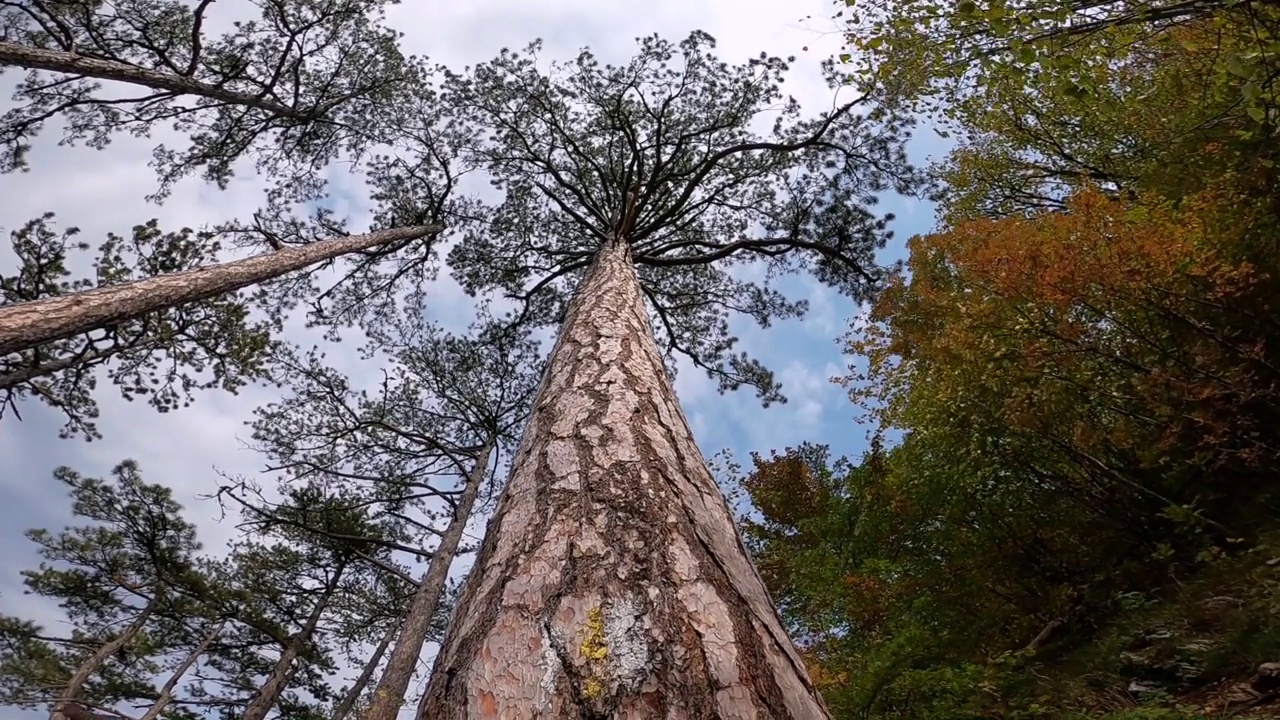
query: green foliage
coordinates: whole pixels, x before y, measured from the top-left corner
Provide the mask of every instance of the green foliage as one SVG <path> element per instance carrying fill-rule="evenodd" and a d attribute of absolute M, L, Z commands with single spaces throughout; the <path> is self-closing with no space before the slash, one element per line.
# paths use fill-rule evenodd
<path fill-rule="evenodd" d="M 94 395 L 99 378 L 111 381 L 127 401 L 142 398 L 162 413 L 190 404 L 195 390 L 217 388 L 233 392 L 262 375 L 265 357 L 270 345 L 270 325 L 250 319 L 248 306 L 234 294 L 179 306 L 130 321 L 0 358 L 0 417 L 10 413 L 16 420 L 18 403 L 29 398 L 53 407 L 67 417 L 62 437 L 101 438 L 95 422 L 99 410 Z M 18 263 L 11 274 L 0 274 L 0 304 L 25 302 L 204 266 L 216 261 L 221 247 L 208 236 L 185 229 L 175 233 L 162 233 L 155 220 L 135 227 L 128 238 L 109 233 L 93 259 L 92 273 L 81 273 L 74 268 L 89 259 L 90 245 L 78 239 L 78 228 L 58 232 L 52 227 L 53 214 L 47 214 L 10 233 L 13 251 Z"/>
<path fill-rule="evenodd" d="M 413 591 L 352 560 L 360 544 L 303 533 L 286 524 L 256 524 L 253 536 L 235 543 L 226 558 L 201 557 L 194 526 L 185 520 L 169 488 L 144 482 L 134 462 L 120 463 L 110 479 L 86 478 L 67 468 L 60 469 L 56 476 L 71 489 L 74 515 L 90 522 L 58 532 L 34 529 L 27 534 L 39 548 L 41 567 L 23 573 L 30 593 L 56 601 L 64 616 L 65 634 L 22 618 L 0 617 L 0 704 L 39 708 L 67 695 L 92 707 L 148 708 L 156 703 L 160 686 L 173 679 L 173 693 L 161 717 L 176 719 L 241 716 L 267 677 L 284 658 L 289 680 L 274 704 L 279 717 L 323 717 L 334 699 L 330 681 L 339 653 L 354 654 L 404 613 Z M 323 514 L 332 530 L 355 533 L 370 524 L 366 512 L 315 494 L 299 493 L 284 515 Z M 296 649 L 296 661 L 284 657 Z"/>
<path fill-rule="evenodd" d="M 152 677 L 166 667 L 160 660 L 170 653 L 180 652 L 189 637 L 183 626 L 199 623 L 199 615 L 181 593 L 195 571 L 194 554 L 200 549 L 193 526 L 180 517 L 180 508 L 169 489 L 143 482 L 136 464 L 128 460 L 115 468 L 111 480 L 84 477 L 68 468 L 60 468 L 54 476 L 72 491 L 74 515 L 91 522 L 55 533 L 33 529 L 26 535 L 39 547 L 40 568 L 22 573 L 30 593 L 56 601 L 73 628 L 68 636 L 54 636 L 33 622 L 7 617 L 0 620 L 0 692 L 5 703 L 28 706 L 50 701 L 65 687 L 79 668 L 97 664 L 79 697 L 105 707 L 126 700 L 151 697 L 154 693 Z M 119 636 L 142 618 L 147 622 L 119 651 L 104 659 L 93 658 L 98 649 Z"/>
<path fill-rule="evenodd" d="M 778 277 L 803 272 L 851 297 L 864 298 L 881 278 L 872 256 L 888 237 L 886 221 L 871 212 L 878 194 L 891 189 L 910 190 L 917 180 L 902 151 L 910 119 L 882 111 L 863 111 L 857 99 L 814 119 L 802 119 L 798 104 L 780 88 L 791 61 L 767 55 L 733 66 L 714 57 L 714 38 L 697 31 L 677 44 L 654 36 L 638 39 L 639 52 L 623 66 L 604 65 L 586 49 L 571 61 L 540 68 L 538 41 L 522 52 L 509 51 L 464 73 L 447 73 L 440 99 L 451 111 L 447 126 L 461 132 L 463 166 L 482 169 L 505 195 L 496 205 L 477 209 L 455 226 L 463 235 L 447 256 L 455 278 L 471 294 L 499 292 L 520 301 L 517 322 L 559 323 L 574 287 L 602 242 L 627 242 L 654 318 L 659 347 L 671 358 L 681 353 L 727 390 L 749 385 L 768 403 L 782 399 L 775 378 L 757 361 L 734 351 L 737 340 L 728 330 L 729 313 L 741 313 L 765 327 L 774 320 L 802 315 L 806 304 L 786 298 L 774 285 Z M 437 145 L 410 134 L 397 158 L 376 163 L 371 178 L 382 216 L 399 217 L 446 178 L 421 182 L 421 170 L 436 164 Z M 749 263 L 763 269 L 763 280 L 750 281 L 732 268 Z M 773 128 L 761 134 L 754 127 L 767 117 Z"/>
<path fill-rule="evenodd" d="M 1140 33 L 1137 24 L 1115 23 L 1081 35 L 1056 60 L 1020 73 L 994 62 L 913 90 L 926 98 L 946 87 L 962 142 L 940 168 L 943 232 L 910 241 L 910 261 L 871 307 L 870 324 L 849 337 L 856 371 L 843 380 L 874 425 L 903 439 L 851 466 L 804 447 L 761 462 L 743 483 L 761 517 L 743 525 L 764 576 L 838 718 L 1188 718 L 1217 716 L 1231 697 L 1247 696 L 1254 666 L 1279 654 L 1274 536 L 1280 516 L 1277 325 L 1268 311 L 1276 292 L 1280 216 L 1271 153 L 1238 104 L 1224 48 L 1247 41 L 1239 18 L 1228 14 Z M 1091 74 L 1083 94 L 1062 82 Z M 920 43 L 922 53 L 955 51 Z"/>
<path fill-rule="evenodd" d="M 63 121 L 62 142 L 103 149 L 119 131 L 142 137 L 167 124 L 188 137 L 187 147 L 157 146 L 152 157 L 161 182 L 153 200 L 166 197 L 177 180 L 198 171 L 206 181 L 225 188 L 240 157 L 254 158 L 258 171 L 276 181 L 275 193 L 297 200 L 323 197 L 323 166 L 343 152 L 357 157 L 386 129 L 379 121 L 405 90 L 421 81 L 422 69 L 398 48 L 399 33 L 383 27 L 380 16 L 386 3 L 378 0 L 263 0 L 253 3 L 259 17 L 231 22 L 216 17 L 221 6 L 207 2 L 192 4 L 175 0 L 126 0 L 112 3 L 39 3 L 0 16 L 0 34 L 8 41 L 32 47 L 74 53 L 203 85 L 209 90 L 184 92 L 137 87 L 124 97 L 102 92 L 102 82 L 86 75 L 33 70 L 17 85 L 14 106 L 0 116 L 0 173 L 25 169 L 29 142 L 52 117 Z M 228 30 L 215 36 L 208 29 L 217 21 Z"/>
<path fill-rule="evenodd" d="M 1273 5 L 1235 2 L 1177 3 L 1122 2 L 1076 3 L 1053 0 L 1022 0 L 953 4 L 926 0 L 894 4 L 872 0 L 847 11 L 855 82 L 866 84 L 891 103 L 902 103 L 933 116 L 947 135 L 958 135 L 958 146 L 933 169 L 947 190 L 938 194 L 943 225 L 968 218 L 1060 208 L 1063 198 L 1088 181 L 1116 192 L 1154 189 L 1173 197 L 1221 169 L 1223 161 L 1267 152 L 1278 129 L 1277 80 L 1280 15 Z M 1201 152 L 1208 142 L 1225 143 L 1226 155 Z"/>

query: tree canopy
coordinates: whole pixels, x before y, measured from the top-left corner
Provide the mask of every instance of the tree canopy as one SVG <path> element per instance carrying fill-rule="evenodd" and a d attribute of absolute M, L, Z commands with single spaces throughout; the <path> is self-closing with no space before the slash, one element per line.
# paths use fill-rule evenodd
<path fill-rule="evenodd" d="M 420 67 L 398 49 L 400 34 L 381 24 L 382 0 L 263 0 L 253 3 L 258 18 L 217 23 L 218 7 L 208 0 L 192 4 L 170 0 L 128 0 L 124 2 L 41 2 L 6 2 L 0 5 L 0 63 L 32 68 L 16 88 L 15 105 L 0 117 L 0 173 L 24 169 L 31 139 L 53 118 L 64 121 L 62 142 L 83 142 L 91 148 L 104 148 L 118 131 L 146 137 L 158 126 L 170 125 L 186 137 L 187 147 L 156 146 L 152 162 L 161 183 L 154 199 L 167 197 L 176 181 L 198 170 L 204 179 L 225 188 L 240 157 L 253 158 L 259 171 L 274 179 L 277 192 L 295 200 L 319 198 L 323 193 L 322 165 L 342 154 L 359 156 L 378 136 L 382 110 L 397 103 L 397 94 L 419 80 Z M 103 88 L 102 79 L 135 87 Z M 209 33 L 210 27 L 225 27 L 222 33 Z"/>
<path fill-rule="evenodd" d="M 761 325 L 804 314 L 806 302 L 789 299 L 775 287 L 777 278 L 802 271 L 854 298 L 864 298 L 883 276 L 873 257 L 891 235 L 885 218 L 871 212 L 880 192 L 910 190 L 915 177 L 901 149 L 910 121 L 875 109 L 852 95 L 833 110 L 807 120 L 781 86 L 789 61 L 766 55 L 736 66 L 715 58 L 713 37 L 697 31 L 678 44 L 656 37 L 639 38 L 637 55 L 624 66 L 603 65 L 586 49 L 573 61 L 540 67 L 536 41 L 522 53 L 506 51 L 491 62 L 445 77 L 441 96 L 464 133 L 460 152 L 466 164 L 484 170 L 504 196 L 485 212 L 486 222 L 458 225 L 462 236 L 446 258 L 455 277 L 471 294 L 497 290 L 518 301 L 518 322 L 548 323 L 560 320 L 570 292 L 602 242 L 616 235 L 629 243 L 670 369 L 681 354 L 727 389 L 751 385 L 766 403 L 783 399 L 770 371 L 734 348 L 728 315 L 741 312 Z M 372 174 L 372 183 L 384 196 L 407 183 L 402 168 L 417 165 L 411 160 Z M 757 266 L 763 280 L 747 279 L 749 265 Z M 402 159 L 431 152 L 409 146 Z"/>

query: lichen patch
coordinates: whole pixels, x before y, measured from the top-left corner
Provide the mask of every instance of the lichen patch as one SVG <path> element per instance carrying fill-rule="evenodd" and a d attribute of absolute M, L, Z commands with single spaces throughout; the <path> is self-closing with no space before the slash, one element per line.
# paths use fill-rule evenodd
<path fill-rule="evenodd" d="M 629 595 L 616 601 L 608 608 L 604 625 L 604 634 L 607 642 L 612 651 L 609 657 L 613 679 L 620 686 L 631 689 L 638 687 L 648 676 L 651 654 L 643 620 L 644 608 L 635 596 Z"/>

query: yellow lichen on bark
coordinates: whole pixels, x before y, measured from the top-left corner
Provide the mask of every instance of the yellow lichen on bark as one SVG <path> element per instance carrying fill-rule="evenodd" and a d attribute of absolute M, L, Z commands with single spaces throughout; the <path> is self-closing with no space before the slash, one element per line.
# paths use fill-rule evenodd
<path fill-rule="evenodd" d="M 584 717 L 677 720 L 828 720 L 828 715 L 779 620 L 737 534 L 733 518 L 693 438 L 664 369 L 626 242 L 605 243 L 571 304 L 503 492 L 437 660 L 418 715 L 420 720 L 547 720 Z"/>
<path fill-rule="evenodd" d="M 597 606 L 589 609 L 583 639 L 578 649 L 589 666 L 589 674 L 584 684 L 583 696 L 590 700 L 595 700 L 603 694 L 605 687 L 605 675 L 604 662 L 608 655 L 608 648 L 605 641 L 604 624 L 604 614 L 601 607 Z"/>

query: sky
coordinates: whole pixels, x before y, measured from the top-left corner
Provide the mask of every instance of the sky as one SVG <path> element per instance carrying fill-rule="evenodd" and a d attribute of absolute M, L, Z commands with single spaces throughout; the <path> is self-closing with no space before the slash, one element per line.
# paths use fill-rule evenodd
<path fill-rule="evenodd" d="M 192 406 L 161 415 L 145 404 L 124 402 L 109 384 L 98 388 L 102 441 L 59 440 L 60 417 L 38 404 L 21 406 L 22 422 L 7 415 L 0 423 L 0 562 L 0 612 L 56 623 L 56 610 L 23 593 L 19 571 L 37 564 L 22 531 L 34 527 L 62 528 L 70 519 L 69 502 L 51 472 L 61 464 L 100 478 L 125 457 L 139 461 L 145 479 L 170 485 L 212 551 L 237 533 L 212 501 L 200 498 L 215 489 L 219 473 L 255 475 L 265 462 L 245 445 L 252 409 L 274 399 L 270 388 L 249 386 L 236 395 L 213 391 L 201 392 Z M 456 69 L 492 58 L 504 47 L 518 49 L 540 36 L 547 59 L 568 59 L 587 45 L 605 62 L 624 62 L 635 46 L 635 37 L 656 33 L 677 41 L 696 28 L 716 36 L 720 57 L 738 63 L 762 52 L 798 56 L 785 89 L 813 111 L 831 107 L 832 97 L 819 72 L 819 62 L 844 50 L 827 0 L 648 0 L 640 5 L 587 0 L 427 2 L 413 0 L 389 9 L 388 23 L 404 33 L 404 49 Z M 764 331 L 749 324 L 735 324 L 742 347 L 774 369 L 790 402 L 763 409 L 750 391 L 721 396 L 707 377 L 691 369 L 678 374 L 676 390 L 705 456 L 729 448 L 744 463 L 752 450 L 764 453 L 809 441 L 830 444 L 834 454 L 857 456 L 865 449 L 867 430 L 854 422 L 855 409 L 830 378 L 845 373 L 848 363 L 837 342 L 859 309 L 826 289 L 798 279 L 785 289 L 810 300 L 811 310 L 804 320 L 781 322 Z M 149 139 L 118 137 L 104 150 L 59 146 L 53 126 L 33 144 L 30 173 L 0 175 L 0 228 L 4 234 L 43 212 L 56 211 L 60 228 L 75 224 L 94 245 L 109 231 L 125 235 L 133 225 L 158 217 L 163 228 L 194 227 L 249 215 L 260 205 L 263 183 L 249 173 L 239 173 L 226 191 L 190 179 L 179 184 L 171 197 L 159 206 L 143 201 L 156 185 L 147 161 L 162 132 Z M 900 258 L 904 240 L 933 226 L 932 207 L 913 200 L 889 198 L 880 209 L 897 213 L 896 241 L 881 257 L 886 262 Z M 367 227 L 369 208 L 360 178 L 333 172 L 335 207 L 352 218 L 351 228 Z M 330 348 L 328 357 L 359 372 L 354 343 Z M 944 149 L 935 138 L 921 137 L 911 146 L 917 163 Z M 244 7 L 244 0 L 229 0 L 212 6 L 220 24 Z M 9 107 L 10 89 L 21 73 L 0 75 L 0 113 Z M 467 322 L 462 305 L 443 301 L 437 307 L 452 309 L 460 326 Z M 0 242 L 0 268 L 11 272 L 13 257 Z M 0 720 L 31 716 L 0 707 Z M 456 287 L 441 287 L 440 298 L 459 297 Z"/>

